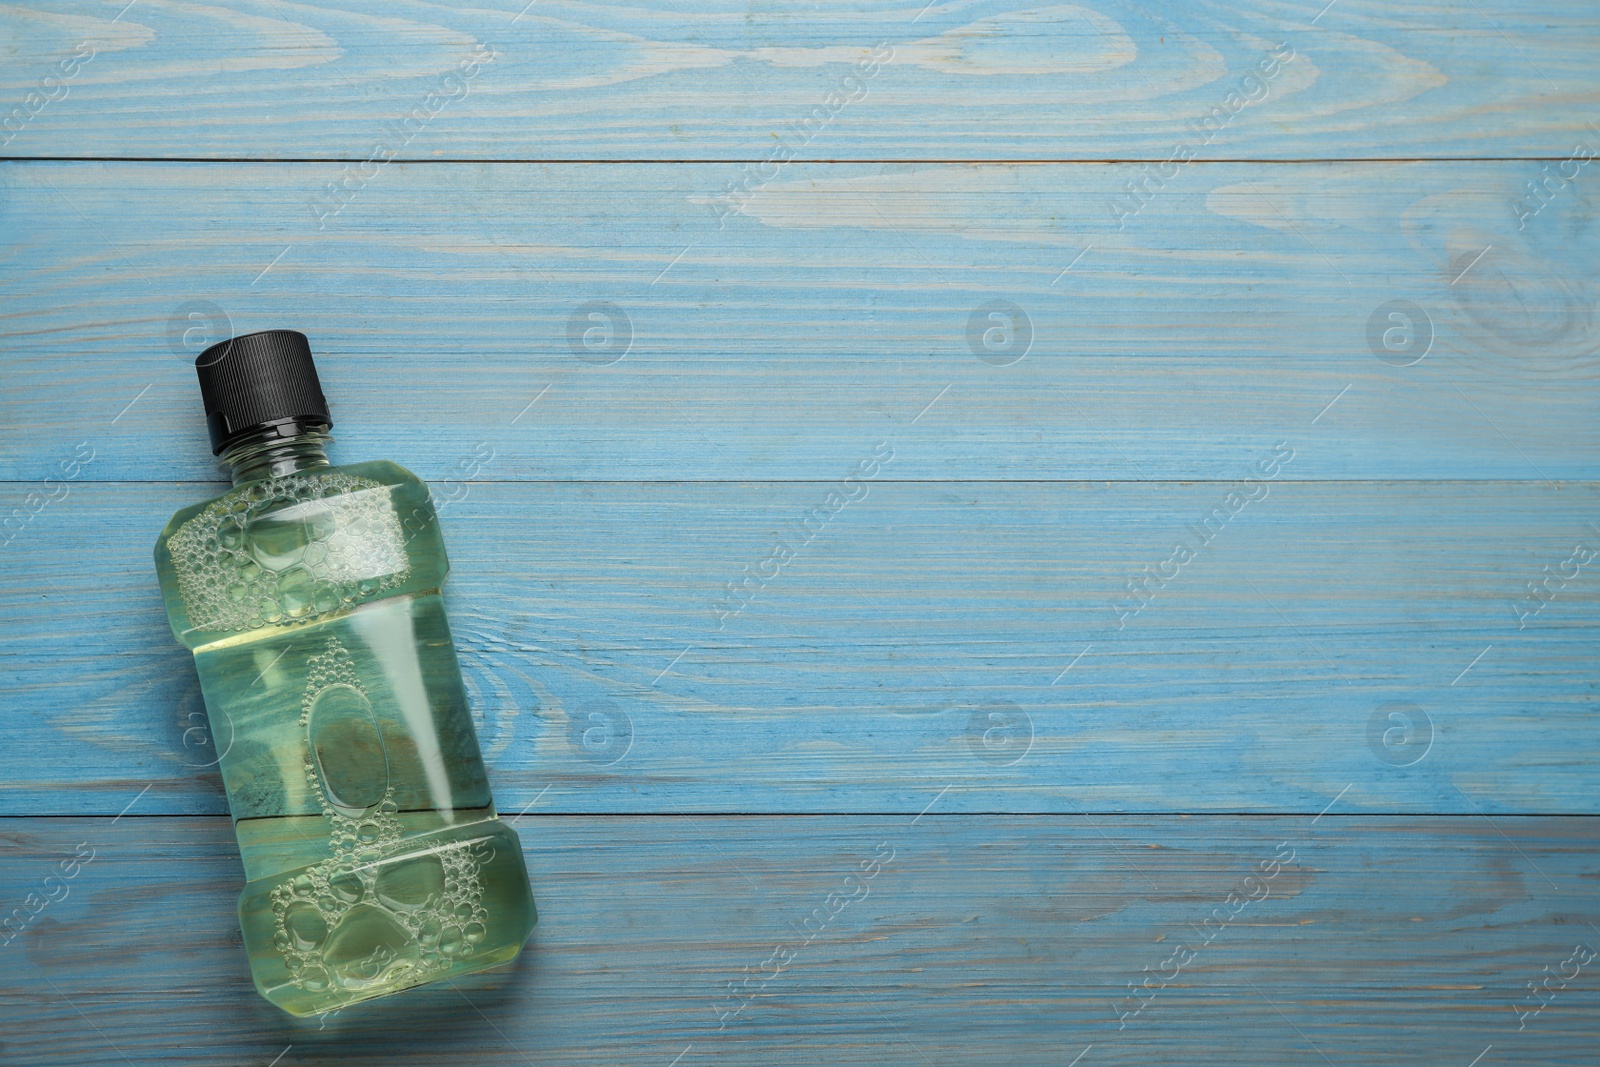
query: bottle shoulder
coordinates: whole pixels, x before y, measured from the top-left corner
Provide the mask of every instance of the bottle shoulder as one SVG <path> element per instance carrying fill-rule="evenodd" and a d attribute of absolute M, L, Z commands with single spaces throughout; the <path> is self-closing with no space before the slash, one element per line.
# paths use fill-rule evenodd
<path fill-rule="evenodd" d="M 335 466 L 328 469 L 367 478 L 388 485 L 396 486 L 405 485 L 426 487 L 422 479 L 408 469 L 392 461 L 379 459 Z"/>
<path fill-rule="evenodd" d="M 284 498 L 284 503 L 294 503 L 295 488 L 305 489 L 315 483 L 314 496 L 325 498 L 382 487 L 410 490 L 409 496 L 429 494 L 426 483 L 406 468 L 387 460 L 377 460 L 358 463 L 320 467 L 283 477 L 261 479 L 229 487 L 215 497 L 185 506 L 173 514 L 157 538 L 156 555 L 159 562 L 168 542 L 179 529 L 209 509 L 237 510 L 275 497 Z"/>
<path fill-rule="evenodd" d="M 164 529 L 155 547 L 155 562 L 172 627 L 179 640 L 192 648 L 235 634 L 306 624 L 376 600 L 438 588 L 449 570 L 427 486 L 406 468 L 381 460 L 347 465 L 319 467 L 240 484 L 214 498 L 178 510 Z"/>

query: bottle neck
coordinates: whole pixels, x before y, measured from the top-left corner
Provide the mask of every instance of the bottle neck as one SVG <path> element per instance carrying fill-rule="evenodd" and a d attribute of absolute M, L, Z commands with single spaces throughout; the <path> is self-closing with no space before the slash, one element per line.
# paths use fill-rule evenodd
<path fill-rule="evenodd" d="M 305 470 L 327 467 L 331 465 L 326 453 L 326 445 L 332 438 L 322 429 L 314 429 L 285 437 L 274 427 L 231 443 L 220 455 L 220 459 L 230 470 L 234 486 L 257 480 L 283 476 Z"/>

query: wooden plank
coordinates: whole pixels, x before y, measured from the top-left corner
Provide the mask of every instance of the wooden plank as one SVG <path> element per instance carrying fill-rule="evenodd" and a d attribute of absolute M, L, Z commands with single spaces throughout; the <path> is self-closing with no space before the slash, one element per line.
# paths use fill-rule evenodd
<path fill-rule="evenodd" d="M 271 1063 L 587 1064 L 736 1062 L 1054 1064 L 1273 1065 L 1314 1062 L 1422 1065 L 1485 1063 L 1550 1066 L 1591 1063 L 1600 1023 L 1594 968 L 1600 852 L 1591 819 L 1108 817 L 949 816 L 936 809 L 922 818 L 527 818 L 520 824 L 542 917 L 526 953 L 509 968 L 300 1023 L 278 1013 L 250 989 L 233 910 L 241 879 L 225 819 L 9 819 L 1 829 L 0 900 L 19 905 L 81 842 L 95 857 L 10 945 L 0 991 L 8 1061 L 57 1065 Z M 1155 975 L 1137 1014 L 1127 987 Z M 1527 984 L 1551 980 L 1537 1015 Z"/>
<path fill-rule="evenodd" d="M 1594 479 L 1600 471 L 1600 330 L 1594 315 L 1600 246 L 1588 239 L 1589 187 L 1569 185 L 1529 220 L 1509 206 L 1538 163 L 1190 165 L 1128 218 L 1113 214 L 1114 197 L 1138 172 L 1126 165 L 800 167 L 763 189 L 723 228 L 706 204 L 727 168 L 678 165 L 393 165 L 319 230 L 311 210 L 330 165 L 0 164 L 0 224 L 8 237 L 7 379 L 0 419 L 27 430 L 0 439 L 0 478 L 37 480 L 53 474 L 80 440 L 97 449 L 83 479 L 215 478 L 187 356 L 225 332 L 294 325 L 313 336 L 348 456 L 397 458 L 437 480 L 492 452 L 480 476 L 501 479 L 835 479 L 878 439 L 901 443 L 895 477 L 911 479 L 1234 479 L 1266 447 L 1292 437 L 1299 478 Z M 1425 320 L 1388 319 L 1396 300 L 1415 305 Z"/>
<path fill-rule="evenodd" d="M 859 499 L 827 512 L 840 483 L 657 484 L 475 483 L 443 513 L 454 566 L 448 599 L 501 809 L 579 812 L 917 812 L 947 784 L 946 811 L 1319 811 L 1338 795 L 1345 811 L 1429 813 L 1594 813 L 1600 738 L 1593 729 L 1599 596 L 1597 484 L 1292 482 L 1296 457 L 1274 479 L 1247 483 L 894 483 L 899 451 Z M 188 654 L 169 638 L 148 552 L 169 513 L 214 491 L 212 486 L 83 484 L 45 510 L 10 544 L 0 577 L 3 707 L 0 789 L 8 812 L 112 814 L 148 783 L 142 811 L 209 814 L 224 810 L 211 750 L 183 744 L 203 711 Z M 1214 517 L 1233 491 L 1250 498 L 1230 520 Z M 1127 583 L 1176 572 L 1169 581 L 1146 581 L 1142 609 Z M 1550 576 L 1544 600 L 1532 600 L 1526 586 Z M 596 712 L 607 729 L 583 742 Z M 726 589 L 751 574 L 742 599 Z"/>
<path fill-rule="evenodd" d="M 272 6 L 139 4 L 119 14 L 104 4 L 70 2 L 6 7 L 0 27 L 10 44 L 0 101 L 22 110 L 1 138 L 9 155 L 365 159 L 377 148 L 410 159 L 767 159 L 779 141 L 808 159 L 1166 159 L 1181 140 L 1218 159 L 1566 155 L 1596 103 L 1600 18 L 1584 0 L 1390 6 L 1371 0 L 1285 5 L 1258 0 L 1226 5 L 1185 0 L 1067 5 L 996 0 L 965 4 L 747 4 L 722 0 L 648 0 L 624 6 L 549 0 L 530 9 L 520 0 L 462 8 L 369 1 Z M 1209 143 L 1189 125 L 1215 113 L 1226 118 Z M 1281 66 L 1269 58 L 1280 47 L 1294 57 Z"/>

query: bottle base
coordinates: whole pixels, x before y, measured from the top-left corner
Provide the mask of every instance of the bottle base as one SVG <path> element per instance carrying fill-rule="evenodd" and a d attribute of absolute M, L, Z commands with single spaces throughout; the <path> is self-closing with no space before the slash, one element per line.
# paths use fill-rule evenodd
<path fill-rule="evenodd" d="M 262 996 L 292 1016 L 316 1015 L 420 985 L 504 964 L 517 956 L 537 921 L 519 837 L 496 818 L 405 839 L 377 855 L 341 856 L 248 883 L 240 897 L 239 915 L 254 982 Z"/>

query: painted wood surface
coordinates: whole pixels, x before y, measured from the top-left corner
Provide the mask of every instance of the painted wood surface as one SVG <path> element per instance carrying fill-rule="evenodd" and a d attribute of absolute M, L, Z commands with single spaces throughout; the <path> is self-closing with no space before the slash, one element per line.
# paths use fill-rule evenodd
<path fill-rule="evenodd" d="M 631 480 L 837 479 L 874 440 L 894 439 L 898 479 L 1236 479 L 1264 448 L 1292 438 L 1298 478 L 1592 479 L 1600 475 L 1600 328 L 1593 313 L 1600 257 L 1587 178 L 1567 186 L 1531 218 L 1519 219 L 1510 202 L 1543 163 L 1191 164 L 1126 217 L 1132 165 L 793 166 L 722 225 L 705 203 L 729 174 L 727 165 L 390 165 L 319 230 L 313 210 L 332 165 L 0 164 L 8 285 L 6 422 L 29 429 L 0 440 L 0 476 L 32 482 L 52 474 L 80 440 L 97 448 L 83 479 L 214 479 L 189 361 L 207 341 L 291 322 L 313 337 L 348 456 L 399 458 L 427 478 Z"/>
<path fill-rule="evenodd" d="M 1567 1065 L 1590 1064 L 1600 1031 L 1600 913 L 1593 887 L 1600 874 L 1589 820 L 1549 818 L 1253 818 L 949 816 L 938 805 L 921 818 L 524 818 L 519 826 L 540 897 L 541 921 L 520 964 L 318 1020 L 295 1022 L 252 994 L 231 914 L 240 880 L 226 819 L 140 818 L 141 802 L 123 819 L 6 820 L 0 886 L 7 901 L 34 891 L 64 855 L 94 856 L 4 950 L 2 1048 L 9 1063 L 210 1065 L 225 1064 L 524 1064 L 711 1063 L 945 1064 L 1218 1065 L 1326 1063 Z M 1153 975 L 1141 1000 L 1128 990 Z"/>
<path fill-rule="evenodd" d="M 446 592 L 502 809 L 571 812 L 918 812 L 946 784 L 952 811 L 1318 811 L 1339 794 L 1347 811 L 1434 813 L 1595 813 L 1600 759 L 1593 722 L 1595 652 L 1600 631 L 1600 488 L 1593 484 L 1293 482 L 1297 454 L 1272 478 L 1239 483 L 894 483 L 898 447 L 877 478 L 859 484 L 472 483 L 442 512 L 455 570 Z M 7 811 L 115 815 L 131 792 L 154 782 L 146 812 L 223 812 L 213 759 L 229 728 L 215 722 L 212 746 L 189 729 L 205 719 L 191 661 L 167 630 L 152 572 L 149 538 L 178 507 L 213 494 L 214 486 L 80 484 L 9 544 L 0 593 L 12 607 L 0 620 L 8 708 Z M 1574 571 L 1535 600 L 1527 584 Z M 794 558 L 768 566 L 783 543 Z"/>
<path fill-rule="evenodd" d="M 1202 2 L 1051 4 L 1038 2 L 746 4 L 721 0 L 648 0 L 623 6 L 558 0 L 452 6 L 367 0 L 355 3 L 109 4 L 73 1 L 3 8 L 0 30 L 10 47 L 0 89 L 4 109 L 23 108 L 3 153 L 47 157 L 368 158 L 375 150 L 412 159 L 766 159 L 780 144 L 805 159 L 1167 159 L 1180 142 L 1218 159 L 1565 156 L 1595 117 L 1600 16 L 1586 0 L 1493 0 L 1397 6 L 1379 0 Z M 1209 142 L 1190 128 L 1227 107 Z M 1293 58 L 1280 67 L 1270 54 L 1285 47 Z"/>
<path fill-rule="evenodd" d="M 1375 0 L 1038 4 L 511 3 L 486 5 L 67 2 L 0 7 L 0 864 L 0 911 L 22 930 L 0 946 L 0 1062 L 26 1064 L 972 1063 L 1015 1064 L 1589 1064 L 1599 1034 L 1595 691 L 1600 410 L 1593 194 L 1600 10 L 1581 0 L 1387 6 Z M 285 324 L 311 333 L 340 425 L 337 459 L 395 458 L 433 482 L 456 565 L 447 595 L 498 801 L 523 834 L 543 922 L 514 967 L 299 1025 L 252 994 L 232 909 L 242 878 L 227 819 L 193 670 L 161 619 L 148 545 L 173 509 L 218 493 L 188 362 L 208 339 Z M 65 885 L 45 881 L 79 848 L 95 856 Z M 878 456 L 859 497 L 842 477 Z"/>

